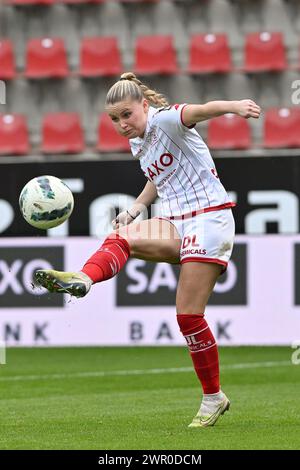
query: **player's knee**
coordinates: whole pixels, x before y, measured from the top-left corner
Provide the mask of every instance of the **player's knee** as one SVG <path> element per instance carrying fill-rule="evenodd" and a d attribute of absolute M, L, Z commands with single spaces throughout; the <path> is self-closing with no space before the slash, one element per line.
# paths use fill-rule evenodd
<path fill-rule="evenodd" d="M 134 257 L 138 249 L 137 247 L 138 245 L 138 240 L 136 240 L 130 237 L 129 235 L 127 225 L 126 227 L 122 227 L 113 231 L 110 236 L 118 235 L 126 240 L 130 248 L 130 256 L 133 257 Z"/>
<path fill-rule="evenodd" d="M 201 314 L 204 316 L 205 309 L 206 307 L 207 299 L 201 298 L 198 296 L 191 297 L 190 295 L 178 295 L 177 293 L 176 306 L 176 311 L 177 315 L 180 314 L 190 314 L 188 315 L 197 314 Z"/>

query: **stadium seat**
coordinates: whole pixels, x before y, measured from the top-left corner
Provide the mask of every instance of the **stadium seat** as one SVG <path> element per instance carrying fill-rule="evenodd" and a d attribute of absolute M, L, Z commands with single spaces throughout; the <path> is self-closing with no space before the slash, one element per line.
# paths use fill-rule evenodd
<path fill-rule="evenodd" d="M 29 150 L 29 141 L 27 124 L 24 116 L 15 114 L 0 114 L 0 155 L 26 155 Z"/>
<path fill-rule="evenodd" d="M 271 108 L 265 112 L 263 147 L 270 148 L 293 148 L 300 147 L 300 109 L 296 107 L 291 108 Z"/>
<path fill-rule="evenodd" d="M 279 71 L 285 70 L 287 67 L 287 63 L 285 50 L 282 33 L 278 32 L 262 32 L 260 33 L 251 33 L 246 36 L 245 59 L 245 63 L 244 70 L 247 72 L 256 72 Z"/>
<path fill-rule="evenodd" d="M 15 61 L 13 49 L 13 46 L 10 40 L 6 40 L 0 39 L 0 79 L 5 80 L 7 80 L 15 78 L 16 74 L 15 69 Z"/>
<path fill-rule="evenodd" d="M 232 68 L 230 51 L 227 40 L 227 36 L 224 34 L 199 34 L 191 36 L 190 47 L 190 54 L 188 70 L 189 73 L 206 73 L 229 72 Z"/>
<path fill-rule="evenodd" d="M 97 150 L 103 152 L 130 152 L 130 147 L 128 139 L 119 135 L 116 131 L 114 127 L 110 117 L 106 113 L 102 113 L 99 118 L 98 135 Z"/>
<path fill-rule="evenodd" d="M 167 75 L 171 74 L 175 74 L 179 71 L 177 66 L 176 55 L 173 43 L 173 37 L 169 35 L 155 35 L 151 36 L 141 36 L 137 38 L 135 48 L 135 64 L 134 68 L 137 73 L 142 75 L 153 74 Z"/>
<path fill-rule="evenodd" d="M 211 119 L 208 123 L 208 131 L 207 138 L 209 147 L 215 149 L 246 149 L 250 147 L 251 143 L 250 127 L 249 126 L 248 121 L 241 117 L 234 114 L 229 113 L 222 116 Z"/>
<path fill-rule="evenodd" d="M 26 64 L 25 76 L 28 78 L 35 78 L 39 79 L 46 78 L 65 78 L 68 74 L 68 70 L 67 57 L 64 42 L 62 39 L 56 38 L 41 38 L 37 39 L 30 39 L 27 45 Z"/>
<path fill-rule="evenodd" d="M 42 146 L 41 148 L 43 153 L 52 153 L 56 154 L 63 153 L 79 153 L 83 152 L 85 145 L 83 131 L 80 121 L 79 115 L 76 113 L 49 113 L 43 118 L 42 137 Z"/>
<path fill-rule="evenodd" d="M 85 77 L 106 76 L 120 75 L 122 70 L 121 58 L 116 37 L 97 37 L 93 38 L 84 38 L 81 44 L 80 75 Z"/>

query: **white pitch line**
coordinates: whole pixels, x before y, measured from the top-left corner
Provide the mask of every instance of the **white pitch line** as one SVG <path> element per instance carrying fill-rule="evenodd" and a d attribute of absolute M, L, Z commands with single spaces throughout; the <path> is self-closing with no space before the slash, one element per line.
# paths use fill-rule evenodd
<path fill-rule="evenodd" d="M 84 372 L 64 374 L 31 375 L 21 375 L 0 377 L 0 382 L 17 381 L 53 380 L 93 377 L 103 377 L 126 376 L 152 375 L 157 374 L 185 373 L 194 371 L 193 367 L 183 367 L 181 368 L 159 368 L 155 369 L 133 370 L 106 371 Z M 227 370 L 259 368 L 280 367 L 293 365 L 291 361 L 268 361 L 270 362 L 240 363 L 229 365 L 225 365 L 221 367 L 221 370 Z"/>

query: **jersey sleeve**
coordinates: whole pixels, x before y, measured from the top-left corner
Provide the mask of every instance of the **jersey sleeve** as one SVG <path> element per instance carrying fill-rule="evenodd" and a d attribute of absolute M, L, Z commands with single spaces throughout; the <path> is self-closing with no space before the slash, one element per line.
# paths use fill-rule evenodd
<path fill-rule="evenodd" d="M 166 109 L 163 109 L 158 113 L 157 118 L 159 124 L 165 131 L 176 132 L 183 134 L 189 129 L 195 128 L 195 125 L 189 126 L 189 127 L 184 124 L 182 116 L 183 114 L 183 110 L 186 104 L 175 104 Z"/>

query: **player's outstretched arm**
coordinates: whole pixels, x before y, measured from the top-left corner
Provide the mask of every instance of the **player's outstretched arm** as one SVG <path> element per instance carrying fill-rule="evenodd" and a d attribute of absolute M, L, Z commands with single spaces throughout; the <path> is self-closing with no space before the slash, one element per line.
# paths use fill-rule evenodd
<path fill-rule="evenodd" d="M 186 126 L 190 126 L 198 122 L 210 119 L 214 117 L 220 116 L 227 113 L 232 113 L 236 114 L 245 118 L 259 118 L 261 112 L 261 108 L 253 101 L 250 99 L 243 99 L 245 100 L 233 101 L 212 101 L 202 105 L 197 105 L 193 104 L 185 106 L 183 110 L 183 116 L 182 114 L 183 121 Z"/>
<path fill-rule="evenodd" d="M 127 210 L 122 212 L 113 220 L 112 225 L 115 230 L 122 226 L 132 223 L 135 219 L 143 210 L 154 202 L 157 196 L 157 191 L 155 186 L 149 181 L 148 181 L 145 186 L 143 190 L 137 198 L 132 206 Z"/>

